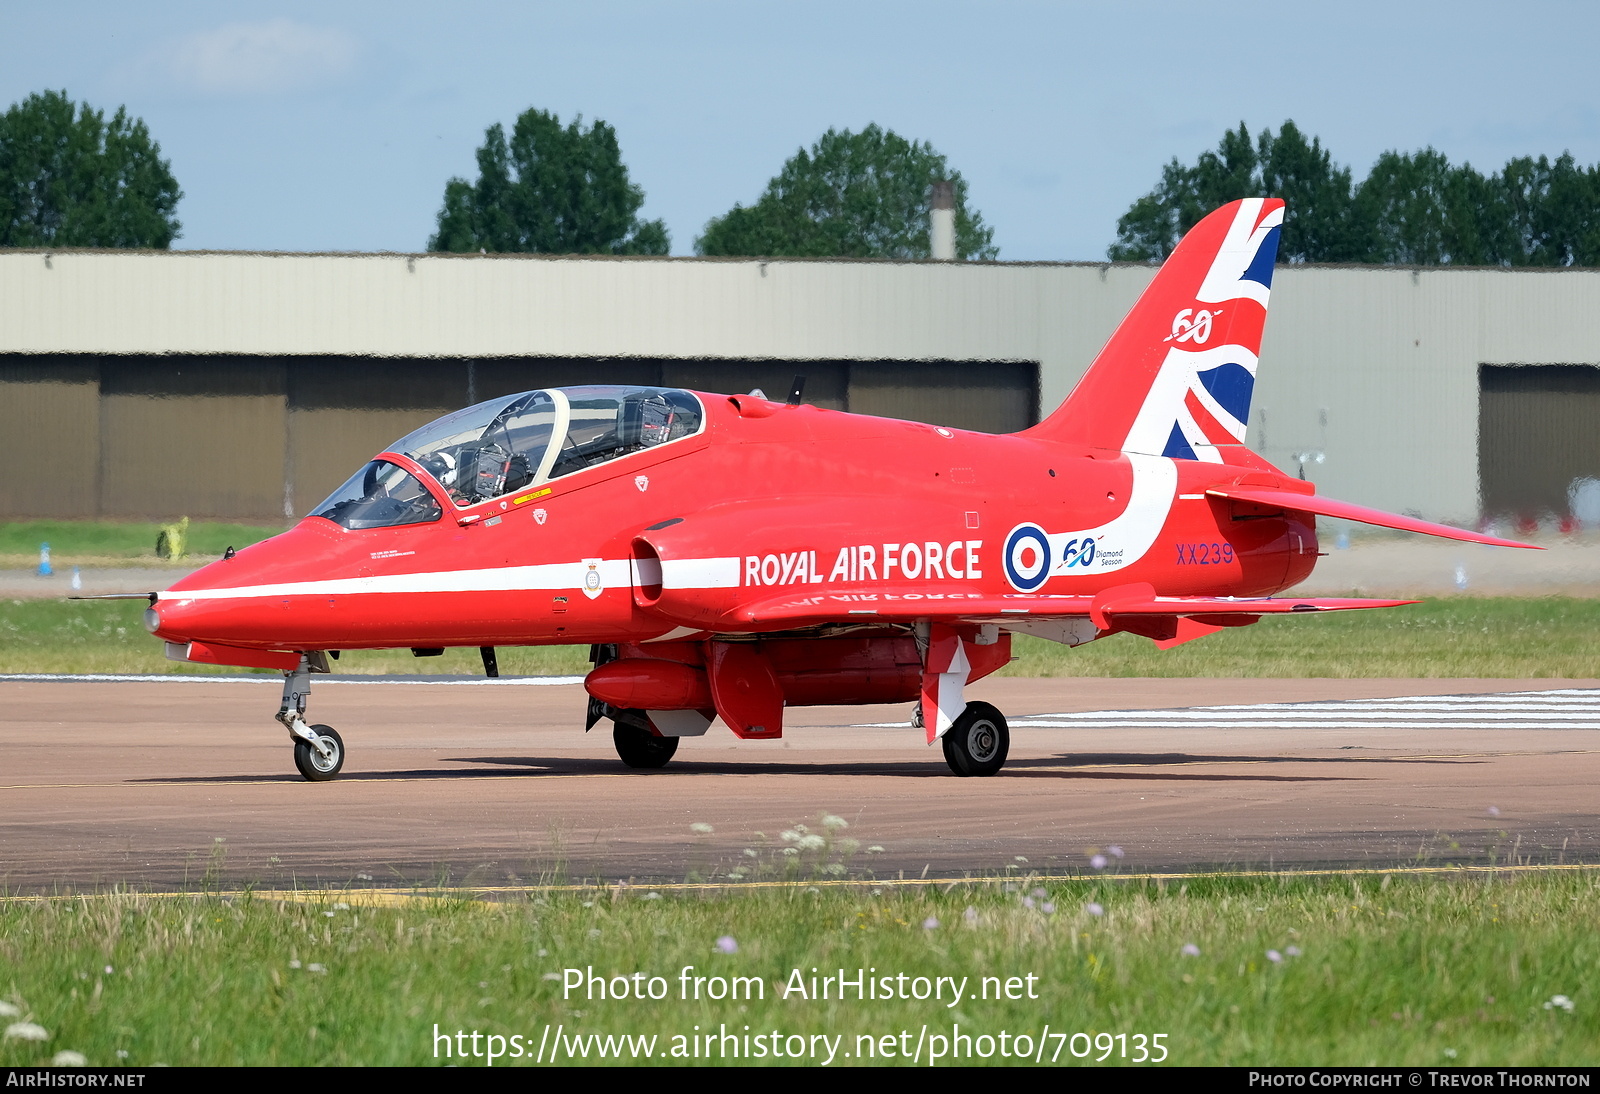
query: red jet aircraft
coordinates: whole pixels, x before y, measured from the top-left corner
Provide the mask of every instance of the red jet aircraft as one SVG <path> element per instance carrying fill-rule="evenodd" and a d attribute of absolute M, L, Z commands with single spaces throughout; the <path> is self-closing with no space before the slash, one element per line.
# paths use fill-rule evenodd
<path fill-rule="evenodd" d="M 597 386 L 531 391 L 474 405 L 417 430 L 383 451 L 292 530 L 218 560 L 150 598 L 146 624 L 175 660 L 284 670 L 282 721 L 307 780 L 335 778 L 346 757 L 340 734 L 305 718 L 310 679 L 338 650 L 409 647 L 420 656 L 452 646 L 479 646 L 491 676 L 498 645 L 590 644 L 588 727 L 610 718 L 618 756 L 632 767 L 661 768 L 684 736 L 702 735 L 717 716 L 741 739 L 780 738 L 785 706 L 916 702 L 915 718 L 958 776 L 995 775 L 1010 744 L 1005 717 L 990 704 L 963 701 L 963 687 L 1007 664 L 1015 632 L 1075 646 L 1125 630 L 1167 647 L 1274 613 L 1394 606 L 1411 601 L 1271 597 L 1308 577 L 1317 556 L 1317 515 L 1489 544 L 1526 545 L 1327 499 L 1243 446 L 1284 205 L 1280 200 L 1248 199 L 1211 213 L 1177 247 L 1064 404 L 1039 424 L 1014 435 L 992 435 L 800 405 L 799 381 L 788 402 L 648 387 Z"/>

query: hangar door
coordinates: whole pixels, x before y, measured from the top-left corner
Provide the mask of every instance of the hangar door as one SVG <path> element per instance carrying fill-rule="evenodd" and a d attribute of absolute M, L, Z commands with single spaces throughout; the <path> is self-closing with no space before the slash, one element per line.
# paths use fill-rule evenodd
<path fill-rule="evenodd" d="M 1480 365 L 1479 466 L 1482 511 L 1487 517 L 1554 518 L 1575 517 L 1586 525 L 1600 523 L 1600 367 L 1587 365 Z"/>
<path fill-rule="evenodd" d="M 306 513 L 372 455 L 417 426 L 470 403 L 532 388 L 602 383 L 660 385 L 739 394 L 757 386 L 782 401 L 796 373 L 807 377 L 803 400 L 818 406 L 992 432 L 1020 431 L 1038 419 L 1038 364 L 1012 361 L 823 361 L 569 358 L 415 359 L 327 356 L 268 357 L 176 355 L 0 355 L 0 456 L 9 472 L 0 479 L 0 519 L 29 517 L 167 519 L 183 516 L 274 522 Z"/>

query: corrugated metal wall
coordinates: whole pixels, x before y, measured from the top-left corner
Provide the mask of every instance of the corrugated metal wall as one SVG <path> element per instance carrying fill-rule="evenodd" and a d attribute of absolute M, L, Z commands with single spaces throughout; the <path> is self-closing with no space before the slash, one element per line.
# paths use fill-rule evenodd
<path fill-rule="evenodd" d="M 309 358 L 172 356 L 16 355 L 0 358 L 0 456 L 13 471 L 0 480 L 0 517 L 149 518 L 177 516 L 269 521 L 306 513 L 374 454 L 425 422 L 469 403 L 530 388 L 595 383 L 664 385 L 741 393 L 757 386 L 782 399 L 798 372 L 807 376 L 805 398 L 815 404 L 995 432 L 1019 430 L 1037 420 L 1038 367 L 1031 363 L 963 363 L 601 360 L 402 360 L 322 356 Z"/>
<path fill-rule="evenodd" d="M 941 370 L 952 370 L 992 421 L 1015 421 L 1025 384 L 981 380 L 995 369 L 1038 367 L 1036 404 L 1048 411 L 1061 401 L 1154 273 L 1146 266 L 571 258 L 533 256 L 281 255 L 0 251 L 0 352 L 21 368 L 31 355 L 236 355 L 293 360 L 367 358 L 480 360 L 476 397 L 533 385 L 511 383 L 521 360 L 568 361 L 569 374 L 541 383 L 575 383 L 597 362 L 679 362 L 665 382 L 705 388 L 731 387 L 726 377 L 753 375 L 761 387 L 786 391 L 792 371 L 806 371 L 813 401 L 864 411 L 912 413 Z M 1277 269 L 1248 442 L 1280 466 L 1304 468 L 1325 494 L 1444 520 L 1474 521 L 1480 512 L 1480 365 L 1600 365 L 1600 272 L 1290 267 Z M 94 452 L 94 445 L 131 443 L 125 429 L 49 454 L 53 433 L 83 419 L 88 380 L 52 373 L 24 408 L 0 399 L 6 459 L 47 482 L 3 486 L 12 512 L 81 512 L 85 464 L 120 475 L 123 451 Z M 287 460 L 347 465 L 426 408 L 366 404 L 335 439 L 321 413 L 355 406 L 297 397 L 292 369 L 280 394 L 219 393 L 170 407 L 178 419 L 236 417 L 213 441 L 219 453 L 271 417 L 270 399 L 285 399 Z M 261 483 L 206 486 L 213 505 L 254 506 L 268 489 Z M 842 378 L 844 369 L 874 361 L 885 368 L 869 382 Z M 433 398 L 433 410 L 465 402 L 465 392 Z M 52 476 L 49 466 L 79 469 Z"/>

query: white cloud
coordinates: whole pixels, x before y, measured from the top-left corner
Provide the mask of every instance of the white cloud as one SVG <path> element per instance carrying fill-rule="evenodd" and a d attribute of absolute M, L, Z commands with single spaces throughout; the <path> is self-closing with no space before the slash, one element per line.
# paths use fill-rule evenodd
<path fill-rule="evenodd" d="M 339 30 L 278 19 L 259 23 L 236 23 L 186 36 L 169 49 L 161 59 L 169 74 L 180 82 L 204 92 L 231 94 L 300 90 L 344 75 L 353 68 L 357 52 L 355 39 Z"/>

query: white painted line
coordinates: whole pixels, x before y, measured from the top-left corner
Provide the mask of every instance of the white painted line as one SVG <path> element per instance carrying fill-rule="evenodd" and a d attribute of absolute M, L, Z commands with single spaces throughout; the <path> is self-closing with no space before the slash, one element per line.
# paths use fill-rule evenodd
<path fill-rule="evenodd" d="M 1241 709 L 1218 710 L 1188 709 L 1148 711 L 1106 711 L 1041 714 L 1033 717 L 1065 722 L 1106 723 L 1149 720 L 1156 717 L 1166 722 L 1184 722 L 1197 721 L 1223 723 L 1272 717 L 1292 721 L 1312 721 L 1334 714 L 1353 721 L 1371 720 L 1412 721 L 1456 721 L 1438 712 L 1415 711 L 1343 710 L 1325 708 L 1309 711 L 1270 709 L 1260 711 Z M 1560 711 L 1531 709 L 1518 711 L 1462 711 L 1458 718 L 1506 722 L 1516 722 L 1531 717 L 1551 717 L 1561 715 Z M 1600 719 L 1600 711 L 1583 717 L 1570 716 L 1571 722 Z"/>
<path fill-rule="evenodd" d="M 282 687 L 282 674 L 240 675 L 160 674 L 0 674 L 0 682 L 114 683 L 264 683 Z M 584 676 L 541 676 L 486 678 L 479 677 L 411 676 L 394 675 L 365 677 L 342 675 L 313 675 L 312 680 L 317 686 L 346 684 L 363 685 L 390 684 L 460 686 L 549 686 L 582 683 Z"/>
<path fill-rule="evenodd" d="M 1514 724 L 1461 721 L 1409 722 L 1405 721 L 1286 721 L 1243 719 L 1238 721 L 1188 722 L 1178 725 L 1169 720 L 1074 722 L 1015 720 L 1007 722 L 1010 726 L 1032 728 L 1067 728 L 1086 729 L 1140 728 L 1279 729 L 1499 729 L 1600 730 L 1600 723 L 1578 724 L 1569 721 L 1555 722 L 1522 722 Z"/>
<path fill-rule="evenodd" d="M 1088 729 L 1223 729 L 1311 730 L 1315 729 L 1540 730 L 1600 732 L 1600 692 L 1586 689 L 1559 689 L 1547 691 L 1433 696 L 1406 696 L 1382 699 L 1249 704 L 1184 708 L 1045 713 L 1010 720 L 1013 728 Z M 857 728 L 902 728 L 909 723 L 865 723 Z"/>

